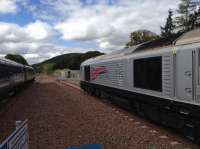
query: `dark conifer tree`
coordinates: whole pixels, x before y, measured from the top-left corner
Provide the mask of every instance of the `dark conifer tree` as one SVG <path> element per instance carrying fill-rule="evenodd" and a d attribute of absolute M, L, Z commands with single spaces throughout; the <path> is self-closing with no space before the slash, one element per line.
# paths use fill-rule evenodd
<path fill-rule="evenodd" d="M 191 0 L 181 0 L 181 4 L 180 2 L 177 12 L 179 13 L 179 15 L 176 19 L 177 27 L 180 31 L 185 31 L 189 30 L 189 25 L 190 11 L 191 11 L 190 8 L 191 4 Z"/>
<path fill-rule="evenodd" d="M 168 11 L 168 15 L 165 26 L 163 28 L 161 25 L 161 36 L 164 37 L 168 37 L 172 35 L 173 33 L 174 35 L 175 24 L 174 26 L 173 17 L 173 11 L 171 9 Z"/>
<path fill-rule="evenodd" d="M 182 32 L 186 31 L 191 30 L 199 26 L 199 20 L 200 14 L 199 5 L 200 5 L 199 1 L 195 0 L 181 0 L 181 4 L 180 2 L 179 7 L 177 11 L 179 14 L 179 15 L 176 19 L 176 23 L 177 27 L 179 30 L 180 31 L 184 31 Z"/>

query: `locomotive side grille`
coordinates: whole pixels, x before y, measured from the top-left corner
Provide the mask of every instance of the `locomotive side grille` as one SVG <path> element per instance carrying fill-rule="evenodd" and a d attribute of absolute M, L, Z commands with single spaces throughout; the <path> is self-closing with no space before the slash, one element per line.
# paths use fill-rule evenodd
<path fill-rule="evenodd" d="M 115 63 L 117 64 L 112 64 L 108 65 L 109 67 L 109 83 L 107 79 L 107 84 L 108 82 L 111 86 L 124 87 L 124 80 L 125 82 L 124 77 L 125 77 L 124 74 L 125 72 L 124 63 Z"/>
<path fill-rule="evenodd" d="M 106 64 L 106 66 L 108 70 L 109 71 L 104 74 L 100 74 L 95 80 L 92 81 L 99 84 L 106 85 L 114 87 L 118 87 L 121 88 L 125 86 L 125 65 L 123 60 L 122 62 L 112 63 L 110 63 Z M 99 66 L 94 66 L 97 67 Z"/>
<path fill-rule="evenodd" d="M 118 70 L 116 71 L 118 71 L 116 75 L 117 75 L 118 85 L 120 87 L 124 87 L 124 73 L 125 75 L 124 67 L 124 63 L 119 63 L 117 68 Z"/>
<path fill-rule="evenodd" d="M 162 78 L 163 84 L 163 92 L 164 96 L 170 96 L 171 94 L 171 57 L 169 56 L 164 56 L 163 59 L 163 74 L 162 72 L 163 76 Z"/>

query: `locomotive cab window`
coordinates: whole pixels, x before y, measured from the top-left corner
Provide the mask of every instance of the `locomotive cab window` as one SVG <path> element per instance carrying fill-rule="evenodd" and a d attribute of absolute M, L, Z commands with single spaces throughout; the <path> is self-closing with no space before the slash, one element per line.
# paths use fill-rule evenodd
<path fill-rule="evenodd" d="M 85 76 L 85 80 L 88 81 L 90 81 L 90 66 L 86 66 L 85 65 L 84 70 L 85 75 L 83 76 Z"/>
<path fill-rule="evenodd" d="M 160 56 L 158 57 L 154 57 L 138 59 L 134 60 L 134 79 L 134 87 L 139 88 L 145 89 L 162 92 L 162 57 Z"/>

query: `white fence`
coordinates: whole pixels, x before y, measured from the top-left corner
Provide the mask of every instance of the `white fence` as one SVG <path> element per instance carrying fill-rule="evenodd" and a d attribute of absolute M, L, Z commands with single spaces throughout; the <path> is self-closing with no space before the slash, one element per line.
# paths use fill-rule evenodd
<path fill-rule="evenodd" d="M 29 147 L 29 141 L 28 128 L 28 124 L 27 120 L 23 122 L 17 121 L 16 124 L 16 130 L 1 144 L 0 145 L 0 149 L 28 149 Z"/>

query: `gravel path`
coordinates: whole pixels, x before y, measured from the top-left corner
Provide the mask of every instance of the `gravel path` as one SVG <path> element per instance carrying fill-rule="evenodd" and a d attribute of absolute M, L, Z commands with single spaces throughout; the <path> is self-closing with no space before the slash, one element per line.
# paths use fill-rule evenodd
<path fill-rule="evenodd" d="M 52 78 L 45 76 L 39 76 L 35 83 L 23 91 L 11 100 L 0 109 L 0 140 L 2 141 L 14 128 L 14 124 L 16 120 L 22 120 L 29 119 L 30 147 L 32 149 L 62 149 L 74 145 L 79 145 L 93 143 L 100 143 L 104 145 L 106 149 L 179 149 L 200 148 L 191 142 L 176 135 L 161 127 L 156 126 L 136 116 L 106 102 L 97 99 L 86 94 L 77 88 L 74 88 L 63 83 L 56 82 Z"/>

